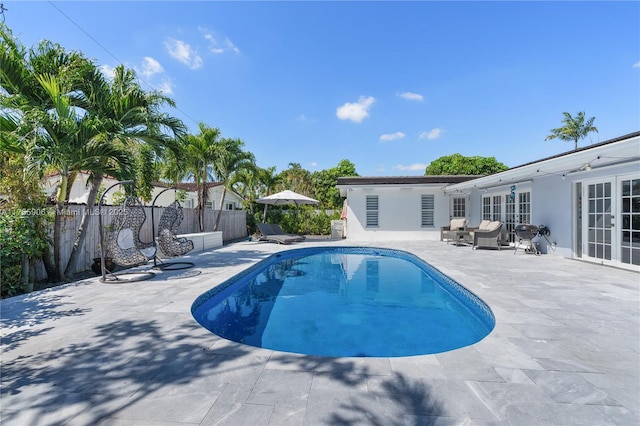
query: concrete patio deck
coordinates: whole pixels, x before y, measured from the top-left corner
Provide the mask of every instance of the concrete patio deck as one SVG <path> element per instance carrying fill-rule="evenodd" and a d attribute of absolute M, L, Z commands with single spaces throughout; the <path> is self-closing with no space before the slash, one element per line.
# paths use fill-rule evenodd
<path fill-rule="evenodd" d="M 198 325 L 189 312 L 195 297 L 278 250 L 315 245 L 360 245 L 352 241 L 319 240 L 285 246 L 268 243 L 240 242 L 189 258 L 198 264 L 191 270 L 159 273 L 152 281 L 116 285 L 92 279 L 0 301 L 2 346 L 0 416 L 1 425 L 316 425 L 333 424 L 392 425 L 436 424 L 441 425 L 640 425 L 640 274 L 546 255 L 536 256 L 505 251 L 476 250 L 433 241 L 362 244 L 403 249 L 418 255 L 481 297 L 493 310 L 498 324 L 491 334 L 475 345 L 442 354 L 397 358 L 321 358 L 253 348 L 219 338 Z"/>

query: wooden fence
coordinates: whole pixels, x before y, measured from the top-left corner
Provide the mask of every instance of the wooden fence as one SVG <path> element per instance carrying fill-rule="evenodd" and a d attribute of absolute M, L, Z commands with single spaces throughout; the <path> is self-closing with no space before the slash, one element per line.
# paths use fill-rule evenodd
<path fill-rule="evenodd" d="M 101 214 L 96 206 L 91 209 L 86 226 L 86 237 L 80 251 L 75 273 L 90 270 L 93 259 L 100 256 L 99 215 L 102 214 L 103 226 L 110 225 L 114 210 L 119 206 L 104 206 Z M 58 213 L 63 215 L 64 219 L 61 247 L 61 256 L 63 269 L 70 257 L 74 242 L 84 210 L 86 206 L 67 206 L 64 211 Z M 249 236 L 246 224 L 246 210 L 223 210 L 219 226 L 223 236 L 223 241 L 229 241 Z M 198 221 L 198 215 L 195 209 L 184 208 L 184 218 L 179 227 L 179 234 L 195 233 L 200 232 Z M 149 242 L 153 241 L 152 222 L 152 207 L 145 207 L 146 215 L 146 220 L 140 232 L 141 241 Z M 218 211 L 209 209 L 205 211 L 205 222 L 204 231 L 209 232 L 213 230 Z M 162 206 L 153 209 L 153 215 L 156 231 L 161 216 L 164 210 Z M 47 278 L 43 266 L 39 265 L 36 271 L 36 280 Z"/>

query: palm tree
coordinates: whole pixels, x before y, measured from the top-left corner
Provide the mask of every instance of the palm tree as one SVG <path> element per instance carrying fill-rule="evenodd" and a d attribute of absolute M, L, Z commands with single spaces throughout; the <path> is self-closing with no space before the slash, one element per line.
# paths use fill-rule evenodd
<path fill-rule="evenodd" d="M 19 134 L 23 152 L 28 158 L 27 164 L 41 176 L 45 166 L 52 166 L 61 173 L 61 183 L 57 197 L 57 203 L 64 203 L 68 195 L 68 181 L 73 182 L 75 173 L 83 170 L 91 173 L 92 185 L 88 198 L 88 205 L 82 218 L 65 274 L 75 268 L 80 248 L 84 242 L 86 222 L 90 216 L 88 210 L 94 204 L 104 173 L 120 178 L 129 179 L 136 174 L 133 158 L 141 154 L 149 158 L 158 158 L 168 148 L 172 150 L 175 157 L 180 158 L 180 147 L 176 140 L 185 130 L 181 121 L 159 110 L 165 106 L 175 106 L 173 101 L 156 92 L 144 92 L 138 84 L 134 72 L 121 66 L 116 68 L 114 78 L 110 83 L 95 65 L 78 53 L 65 51 L 61 46 L 46 41 L 27 51 L 5 26 L 0 26 L 0 40 L 2 44 L 0 51 L 0 83 L 7 95 L 0 98 L 1 114 L 18 122 L 14 133 Z M 56 269 L 54 276 L 62 279 L 58 242 L 53 244 Z M 54 241 L 59 233 L 61 224 L 57 222 L 54 228 Z M 151 147 L 151 154 L 146 147 Z"/>
<path fill-rule="evenodd" d="M 271 195 L 272 189 L 276 187 L 281 181 L 281 176 L 275 173 L 276 168 L 272 166 L 268 168 L 260 169 L 259 176 L 259 180 L 261 184 L 262 196 L 266 196 Z M 263 222 L 266 222 L 266 218 L 268 205 L 266 203 L 263 208 Z"/>
<path fill-rule="evenodd" d="M 311 173 L 305 169 L 298 163 L 289 163 L 289 167 L 281 172 L 279 178 L 280 179 L 278 188 L 291 190 L 298 193 L 312 197 L 314 196 L 314 192 Z"/>
<path fill-rule="evenodd" d="M 182 156 L 182 151 L 177 139 L 185 133 L 185 126 L 180 120 L 160 111 L 163 106 L 176 106 L 173 100 L 158 93 L 144 91 L 137 82 L 135 72 L 121 65 L 116 67 L 112 81 L 107 81 L 101 71 L 94 64 L 85 71 L 78 104 L 84 107 L 87 115 L 100 123 L 97 130 L 104 141 L 128 153 L 128 161 L 117 165 L 111 174 L 120 179 L 135 179 L 138 193 L 145 200 L 150 200 L 154 173 L 149 172 L 153 169 L 154 160 L 161 157 L 168 148 L 174 157 L 179 160 Z M 70 273 L 75 267 L 86 236 L 85 228 L 90 216 L 88 211 L 95 203 L 104 175 L 98 170 L 94 170 L 91 177 L 91 188 L 88 195 L 87 206 L 82 217 L 65 273 Z M 109 158 L 102 158 L 103 163 L 109 162 Z"/>
<path fill-rule="evenodd" d="M 218 212 L 213 230 L 218 230 L 223 208 L 227 189 L 230 185 L 230 181 L 234 174 L 243 169 L 252 168 L 255 166 L 255 158 L 252 153 L 243 151 L 244 143 L 239 139 L 222 138 L 216 145 L 215 154 L 215 159 L 213 163 L 214 172 L 219 182 L 223 185 L 223 189 Z"/>
<path fill-rule="evenodd" d="M 203 123 L 199 123 L 199 133 L 196 135 L 187 135 L 184 139 L 184 161 L 172 164 L 170 168 L 180 177 L 193 180 L 196 184 L 198 188 L 198 207 L 197 205 L 200 232 L 204 232 L 204 215 L 208 192 L 207 181 L 216 179 L 213 164 L 217 158 L 216 150 L 218 147 L 218 140 L 220 133 L 219 128 L 212 128 Z"/>
<path fill-rule="evenodd" d="M 262 196 L 271 195 L 272 189 L 279 183 L 279 176 L 276 172 L 276 166 L 265 168 L 256 166 L 252 167 L 247 167 L 236 171 L 230 180 L 230 188 L 240 195 L 243 199 L 245 208 L 249 210 L 252 217 L 255 215 L 256 200 Z M 263 214 L 263 223 L 266 219 L 267 205 L 265 204 Z"/>
<path fill-rule="evenodd" d="M 598 130 L 593 124 L 595 117 L 592 117 L 585 121 L 585 112 L 579 112 L 575 117 L 571 116 L 568 112 L 564 112 L 564 119 L 562 120 L 564 126 L 557 128 L 551 129 L 551 134 L 546 137 L 545 141 L 557 138 L 564 141 L 574 141 L 574 149 L 578 149 L 578 141 L 586 137 L 591 132 L 598 132 Z"/>
<path fill-rule="evenodd" d="M 46 41 L 27 51 L 5 26 L 0 26 L 0 40 L 2 44 L 0 51 L 0 84 L 6 94 L 0 98 L 1 112 L 4 118 L 10 117 L 16 125 L 10 138 L 3 138 L 3 146 L 9 140 L 13 140 L 11 149 L 24 156 L 25 174 L 33 179 L 40 178 L 47 167 L 59 172 L 61 180 L 56 199 L 58 213 L 68 197 L 68 181 L 73 179 L 74 173 L 81 170 L 111 171 L 112 164 L 101 159 L 106 158 L 126 164 L 127 159 L 121 150 L 106 145 L 98 135 L 99 122 L 85 114 L 76 105 L 79 85 L 82 73 L 90 66 L 90 62 L 77 52 L 67 52 L 59 45 Z M 44 259 L 49 276 L 59 280 L 63 278 L 60 254 L 61 234 L 64 217 L 56 213 L 54 221 L 54 261 L 52 266 L 45 254 Z"/>
<path fill-rule="evenodd" d="M 38 75 L 37 80 L 48 95 L 53 108 L 48 111 L 43 111 L 37 108 L 26 109 L 23 119 L 29 128 L 34 129 L 32 137 L 25 138 L 25 151 L 27 162 L 26 168 L 34 176 L 41 174 L 46 166 L 55 170 L 60 174 L 60 183 L 56 197 L 56 211 L 54 223 L 54 280 L 64 279 L 63 267 L 61 263 L 61 236 L 65 218 L 63 213 L 65 204 L 68 200 L 68 185 L 70 176 L 75 172 L 82 170 L 90 170 L 95 173 L 116 173 L 119 168 L 127 166 L 130 157 L 126 151 L 115 145 L 108 143 L 99 132 L 100 122 L 86 114 L 82 115 L 74 108 L 70 97 L 63 88 L 59 79 L 50 75 Z"/>

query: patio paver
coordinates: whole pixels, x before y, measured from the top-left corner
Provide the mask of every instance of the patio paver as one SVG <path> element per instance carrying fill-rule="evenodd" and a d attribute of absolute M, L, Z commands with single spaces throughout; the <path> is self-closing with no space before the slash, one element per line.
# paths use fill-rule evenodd
<path fill-rule="evenodd" d="M 390 425 L 428 424 L 527 425 L 640 425 L 640 274 L 551 256 L 513 255 L 513 251 L 472 250 L 435 241 L 367 243 L 310 239 L 303 243 L 284 246 L 269 243 L 241 242 L 186 258 L 197 264 L 193 270 L 160 273 L 151 281 L 117 285 L 100 283 L 96 278 L 0 301 L 1 363 L 0 424 L 5 425 L 272 425 L 369 424 Z M 472 346 L 440 354 L 398 358 L 322 358 L 255 348 L 221 339 L 198 325 L 189 312 L 195 297 L 274 252 L 312 245 L 372 245 L 406 250 L 416 254 L 481 297 L 492 309 L 498 322 L 490 335 Z"/>

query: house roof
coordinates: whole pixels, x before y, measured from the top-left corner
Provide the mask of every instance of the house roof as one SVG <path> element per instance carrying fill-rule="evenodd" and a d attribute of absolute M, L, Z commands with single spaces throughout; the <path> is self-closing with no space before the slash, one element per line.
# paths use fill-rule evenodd
<path fill-rule="evenodd" d="M 591 150 L 617 142 L 626 140 L 627 139 L 631 139 L 636 137 L 640 137 L 640 130 L 626 135 L 611 139 L 584 147 L 569 151 L 545 158 L 520 165 L 509 169 L 510 170 L 514 170 L 523 167 L 543 162 L 550 160 L 567 156 L 573 155 L 577 153 Z"/>
<path fill-rule="evenodd" d="M 370 177 L 339 177 L 337 181 L 337 186 L 372 185 L 399 185 L 436 184 L 451 184 L 463 182 L 480 177 L 475 175 L 434 175 L 432 176 L 392 176 Z"/>
<path fill-rule="evenodd" d="M 593 169 L 636 161 L 640 163 L 640 131 L 615 138 L 599 143 L 520 165 L 499 173 L 451 185 L 446 188 L 447 192 L 465 191 L 475 187 L 481 189 L 507 185 L 512 185 L 532 180 L 538 177 L 553 175 L 563 175 L 581 173 L 586 173 Z"/>

